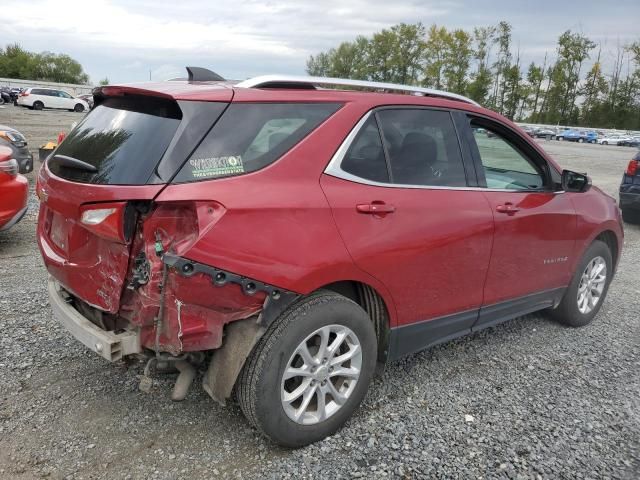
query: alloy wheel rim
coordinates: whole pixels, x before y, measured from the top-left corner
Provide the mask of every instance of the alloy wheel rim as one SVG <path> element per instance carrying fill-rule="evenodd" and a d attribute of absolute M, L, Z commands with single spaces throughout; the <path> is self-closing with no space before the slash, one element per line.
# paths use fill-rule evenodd
<path fill-rule="evenodd" d="M 598 304 L 602 297 L 607 277 L 607 267 L 606 262 L 603 257 L 597 256 L 588 263 L 581 277 L 578 288 L 577 299 L 577 304 L 579 311 L 583 314 L 589 314 Z"/>
<path fill-rule="evenodd" d="M 301 425 L 313 425 L 324 421 L 339 411 L 351 396 L 358 382 L 362 366 L 362 350 L 359 339 L 352 330 L 345 326 L 333 324 L 321 327 L 308 336 L 297 346 L 286 365 L 281 382 L 281 400 L 284 411 L 291 420 Z"/>

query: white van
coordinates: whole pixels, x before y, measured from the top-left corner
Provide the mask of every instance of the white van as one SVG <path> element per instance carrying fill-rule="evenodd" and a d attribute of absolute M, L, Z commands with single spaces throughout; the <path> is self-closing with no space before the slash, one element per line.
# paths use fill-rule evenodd
<path fill-rule="evenodd" d="M 27 88 L 24 92 L 20 94 L 17 100 L 17 104 L 31 109 L 40 110 L 44 108 L 66 109 L 70 111 L 82 112 L 90 109 L 88 103 L 81 99 L 73 97 L 69 93 L 59 90 L 44 88 Z"/>

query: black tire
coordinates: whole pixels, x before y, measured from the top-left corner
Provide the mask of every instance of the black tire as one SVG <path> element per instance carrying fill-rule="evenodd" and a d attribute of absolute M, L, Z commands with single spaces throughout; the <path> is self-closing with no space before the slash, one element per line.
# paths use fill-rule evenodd
<path fill-rule="evenodd" d="M 33 103 L 33 109 L 36 110 L 43 110 L 44 106 L 44 105 L 41 101 L 37 101 Z"/>
<path fill-rule="evenodd" d="M 621 211 L 622 217 L 624 222 L 630 224 L 640 224 L 640 212 L 635 210 L 621 209 Z"/>
<path fill-rule="evenodd" d="M 592 243 L 583 256 L 574 274 L 574 276 L 561 301 L 557 308 L 553 309 L 551 312 L 552 317 L 557 321 L 568 326 L 575 327 L 580 327 L 589 324 L 597 314 L 606 298 L 613 271 L 613 265 L 612 256 L 608 246 L 602 241 L 597 240 Z M 589 313 L 583 313 L 579 310 L 577 301 L 578 295 L 578 290 L 581 278 L 588 264 L 597 257 L 601 257 L 605 260 L 607 272 L 603 291 L 598 302 Z"/>
<path fill-rule="evenodd" d="M 297 302 L 272 323 L 256 345 L 246 362 L 236 384 L 236 395 L 242 411 L 249 422 L 266 436 L 279 445 L 296 448 L 321 440 L 337 431 L 348 419 L 359 405 L 366 393 L 375 369 L 377 354 L 377 341 L 372 321 L 363 309 L 350 299 L 329 291 L 319 291 Z M 281 401 L 282 378 L 284 371 L 298 346 L 302 344 L 306 338 L 317 330 L 328 325 L 339 325 L 349 328 L 356 336 L 361 345 L 362 359 L 360 375 L 349 397 L 339 409 L 325 420 L 311 425 L 303 425 L 296 422 L 287 415 Z"/>
<path fill-rule="evenodd" d="M 603 145 L 608 145 L 608 142 L 606 141 L 604 141 L 600 144 Z"/>
<path fill-rule="evenodd" d="M 84 111 L 84 106 L 81 104 L 76 104 L 73 110 L 79 113 Z"/>

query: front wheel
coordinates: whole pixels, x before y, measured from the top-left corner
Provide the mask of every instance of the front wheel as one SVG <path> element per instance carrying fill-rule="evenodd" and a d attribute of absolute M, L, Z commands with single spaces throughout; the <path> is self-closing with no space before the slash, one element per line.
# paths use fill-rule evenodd
<path fill-rule="evenodd" d="M 564 137 L 560 137 L 562 136 L 556 138 L 558 139 L 556 140 L 560 141 L 564 141 Z"/>
<path fill-rule="evenodd" d="M 578 139 L 578 143 L 583 143 L 584 141 L 584 139 L 580 138 Z"/>
<path fill-rule="evenodd" d="M 595 240 L 587 250 L 577 268 L 573 278 L 559 306 L 551 312 L 553 317 L 559 322 L 572 327 L 579 327 L 589 324 L 598 312 L 606 296 L 613 272 L 613 265 L 612 256 L 608 246 L 603 241 Z"/>
<path fill-rule="evenodd" d="M 81 104 L 76 104 L 73 110 L 76 112 L 80 112 L 79 113 L 84 111 L 84 106 Z"/>
<path fill-rule="evenodd" d="M 319 291 L 302 300 L 275 320 L 260 340 L 247 360 L 238 380 L 236 393 L 241 408 L 248 421 L 273 441 L 285 447 L 299 447 L 321 440 L 337 431 L 349 418 L 365 396 L 374 371 L 377 355 L 377 341 L 372 321 L 361 307 L 346 297 L 327 291 Z"/>
<path fill-rule="evenodd" d="M 606 141 L 604 141 L 600 144 L 603 145 L 608 145 L 608 142 Z"/>

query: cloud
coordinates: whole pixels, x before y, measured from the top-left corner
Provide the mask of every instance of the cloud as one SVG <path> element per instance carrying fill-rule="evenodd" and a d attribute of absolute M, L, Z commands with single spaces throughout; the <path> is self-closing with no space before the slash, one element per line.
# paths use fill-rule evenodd
<path fill-rule="evenodd" d="M 595 38 L 618 37 L 625 39 L 637 36 L 635 22 L 640 12 L 640 7 L 633 0 L 620 0 L 614 5 L 607 6 L 607 16 L 603 19 L 596 8 L 586 6 L 576 12 L 574 8 L 546 0 L 516 6 L 508 0 L 486 0 L 482 2 L 419 0 L 325 0 L 240 0 L 214 3 L 209 0 L 182 0 L 171 2 L 156 0 L 31 0 L 26 7 L 24 0 L 3 0 L 3 11 L 20 12 L 8 21 L 0 22 L 0 45 L 17 41 L 30 50 L 49 50 L 67 53 L 80 61 L 94 80 L 107 76 L 114 82 L 147 80 L 151 69 L 154 80 L 184 74 L 183 66 L 188 64 L 206 66 L 229 78 L 238 78 L 267 73 L 304 73 L 305 61 L 309 56 L 361 35 L 367 35 L 400 22 L 439 23 L 451 28 L 465 28 L 493 24 L 502 18 L 513 23 L 514 42 L 520 45 L 524 60 L 541 60 L 546 50 L 552 53 L 558 35 L 568 28 L 580 29 Z"/>

